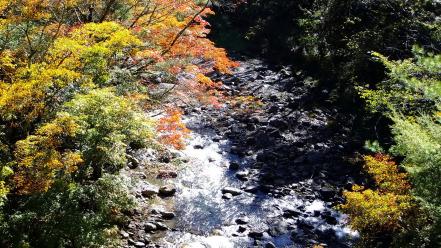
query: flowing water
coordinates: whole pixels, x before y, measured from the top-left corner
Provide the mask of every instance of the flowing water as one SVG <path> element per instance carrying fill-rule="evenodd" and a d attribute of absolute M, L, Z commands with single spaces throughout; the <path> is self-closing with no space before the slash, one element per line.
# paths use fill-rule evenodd
<path fill-rule="evenodd" d="M 170 180 L 177 188 L 177 193 L 173 200 L 173 211 L 177 214 L 173 229 L 167 232 L 160 243 L 165 247 L 304 247 L 316 242 L 309 237 L 317 237 L 317 240 L 325 240 L 330 247 L 350 247 L 358 234 L 350 229 L 346 223 L 345 216 L 334 210 L 331 203 L 295 194 L 279 196 L 260 190 L 257 182 L 247 184 L 235 177 L 237 172 L 228 168 L 231 163 L 239 164 L 240 171 L 256 170 L 249 166 L 257 159 L 255 155 L 240 157 L 231 152 L 233 144 L 231 140 L 219 135 L 212 122 L 213 118 L 225 115 L 229 108 L 225 107 L 220 109 L 212 109 L 208 111 L 201 110 L 186 114 L 186 124 L 192 131 L 191 137 L 187 141 L 187 148 L 180 153 L 190 161 L 178 172 L 178 178 Z M 226 187 L 232 187 L 240 190 L 240 194 L 224 200 L 222 190 Z M 292 216 L 284 216 L 286 212 L 298 210 L 299 214 Z M 298 183 L 304 185 L 310 184 L 312 179 L 307 179 Z M 328 221 L 322 217 L 322 213 L 326 213 L 333 221 Z"/>

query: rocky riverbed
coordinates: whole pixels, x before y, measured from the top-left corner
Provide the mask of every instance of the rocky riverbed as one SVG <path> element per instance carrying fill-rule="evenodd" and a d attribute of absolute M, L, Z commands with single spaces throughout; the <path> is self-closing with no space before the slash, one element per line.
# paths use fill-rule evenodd
<path fill-rule="evenodd" d="M 134 189 L 142 208 L 132 212 L 133 219 L 120 233 L 127 241 L 127 246 L 134 247 L 311 247 L 315 245 L 326 247 L 351 247 L 358 234 L 347 226 L 345 217 L 334 208 L 342 202 L 341 191 L 352 186 L 359 171 L 347 161 L 358 144 L 352 140 L 351 126 L 353 118 L 326 104 L 327 91 L 316 91 L 314 79 L 304 77 L 302 71 L 294 71 L 287 67 L 271 67 L 258 60 L 247 59 L 230 75 L 213 75 L 213 78 L 224 81 L 222 92 L 232 100 L 220 108 L 184 106 L 186 124 L 192 131 L 185 150 L 161 153 L 150 150 L 136 151 L 125 173 L 128 178 L 137 178 Z M 152 176 L 144 170 L 152 162 L 159 164 L 157 172 Z"/>

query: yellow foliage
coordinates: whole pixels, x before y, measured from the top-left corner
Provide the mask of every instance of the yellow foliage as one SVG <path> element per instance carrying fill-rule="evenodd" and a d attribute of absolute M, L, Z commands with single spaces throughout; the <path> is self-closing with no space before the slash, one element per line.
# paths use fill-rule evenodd
<path fill-rule="evenodd" d="M 365 189 L 362 186 L 354 185 L 352 191 L 345 191 L 343 194 L 346 200 L 345 204 L 340 205 L 340 209 L 349 215 L 351 226 L 360 231 L 368 237 L 383 232 L 394 232 L 399 230 L 402 226 L 404 221 L 414 207 L 413 201 L 410 192 L 410 186 L 406 178 L 406 174 L 398 172 L 397 166 L 388 155 L 378 154 L 375 156 L 364 156 L 365 161 L 364 168 L 373 178 L 377 186 L 377 190 L 369 189 Z"/>
<path fill-rule="evenodd" d="M 28 194 L 36 192 L 42 192 L 47 191 L 52 184 L 57 172 L 66 172 L 70 173 L 74 172 L 83 161 L 80 153 L 62 149 L 66 139 L 74 137 L 79 128 L 74 119 L 69 116 L 63 116 L 61 115 L 52 122 L 43 126 L 37 130 L 36 134 L 28 136 L 25 140 L 17 141 L 15 153 L 18 169 L 13 178 L 17 191 L 21 194 Z"/>
<path fill-rule="evenodd" d="M 360 190 L 354 187 L 353 192 L 347 191 L 343 194 L 346 200 L 345 204 L 341 205 L 341 209 L 350 216 L 351 220 L 350 224 L 354 228 L 363 232 L 371 232 L 394 231 L 401 227 L 401 221 L 406 214 L 412 207 L 410 195 L 397 195 L 393 193 L 382 193 L 370 189 L 364 190 Z"/>
<path fill-rule="evenodd" d="M 178 0 L 174 1 L 162 0 L 129 0 L 125 1 L 79 0 L 19 0 L 10 1 L 0 0 L 0 10 L 2 14 L 0 21 L 0 35 L 7 38 L 2 39 L 2 51 L 0 55 L 0 120 L 10 131 L 19 134 L 8 142 L 13 145 L 18 139 L 23 139 L 16 143 L 15 160 L 16 167 L 13 181 L 18 192 L 22 194 L 45 191 L 50 187 L 56 175 L 74 172 L 83 161 L 80 153 L 68 150 L 66 142 L 78 132 L 76 122 L 55 112 L 62 111 L 63 103 L 75 97 L 76 94 L 87 94 L 92 89 L 114 86 L 126 78 L 117 78 L 113 73 L 113 69 L 127 73 L 130 81 L 130 89 L 118 89 L 118 93 L 147 107 L 148 98 L 145 85 L 150 79 L 140 78 L 140 73 L 151 72 L 176 76 L 190 67 L 196 79 L 186 85 L 186 96 L 196 99 L 209 99 L 209 102 L 218 104 L 217 98 L 221 95 L 214 89 L 219 85 L 204 75 L 214 70 L 226 73 L 237 64 L 228 59 L 225 50 L 218 48 L 206 37 L 209 32 L 208 24 L 203 18 L 214 13 L 208 8 L 202 9 L 199 1 Z M 183 139 L 188 131 L 182 121 L 180 112 L 170 111 L 157 128 L 163 141 L 177 148 L 183 148 Z M 195 58 L 202 59 L 204 63 L 192 65 Z M 47 123 L 37 128 L 43 121 Z M 94 9 L 89 14 L 91 5 Z M 192 18 L 200 11 L 200 15 Z"/>
<path fill-rule="evenodd" d="M 375 181 L 378 186 L 380 191 L 385 192 L 391 192 L 397 194 L 406 194 L 410 191 L 410 186 L 407 180 L 407 174 L 398 172 L 398 168 L 388 155 L 377 154 L 375 157 L 371 156 L 364 156 L 365 161 L 364 168 L 370 175 L 372 175 Z"/>

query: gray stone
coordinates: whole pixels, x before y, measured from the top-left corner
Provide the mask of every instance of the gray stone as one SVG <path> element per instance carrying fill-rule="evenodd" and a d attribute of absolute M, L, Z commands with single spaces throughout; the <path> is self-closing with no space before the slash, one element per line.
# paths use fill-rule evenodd
<path fill-rule="evenodd" d="M 151 197 L 158 194 L 159 192 L 159 191 L 158 187 L 151 185 L 146 185 L 142 190 L 141 192 L 142 196 L 147 197 Z"/>
<path fill-rule="evenodd" d="M 243 181 L 247 181 L 248 179 L 249 171 L 240 171 L 236 173 L 236 177 L 240 180 Z"/>
<path fill-rule="evenodd" d="M 158 172 L 157 178 L 160 179 L 176 178 L 178 176 L 177 172 L 169 170 L 162 170 Z"/>
<path fill-rule="evenodd" d="M 226 187 L 222 189 L 222 193 L 224 194 L 229 193 L 234 196 L 241 195 L 242 193 L 243 192 L 239 189 L 231 187 Z"/>
<path fill-rule="evenodd" d="M 176 188 L 172 185 L 167 185 L 160 187 L 159 191 L 159 195 L 163 197 L 169 197 L 175 195 L 176 191 Z"/>
<path fill-rule="evenodd" d="M 144 247 L 147 245 L 145 243 L 138 241 L 134 243 L 134 246 L 137 247 Z"/>
<path fill-rule="evenodd" d="M 175 218 L 175 213 L 171 212 L 161 212 L 161 217 L 166 220 L 170 220 L 174 218 Z"/>
<path fill-rule="evenodd" d="M 138 167 L 139 167 L 140 163 L 140 162 L 136 157 L 129 155 L 127 155 L 128 162 L 128 166 L 130 169 L 134 169 Z"/>
<path fill-rule="evenodd" d="M 157 228 L 156 224 L 151 222 L 147 222 L 146 224 L 145 222 L 144 229 L 145 231 L 149 232 L 157 230 Z"/>
<path fill-rule="evenodd" d="M 248 235 L 250 237 L 255 239 L 259 239 L 263 237 L 263 232 L 257 231 L 250 231 Z"/>
<path fill-rule="evenodd" d="M 249 218 L 247 217 L 243 217 L 236 219 L 235 222 L 240 225 L 248 224 L 249 222 Z"/>
<path fill-rule="evenodd" d="M 129 238 L 130 234 L 129 236 L 129 233 L 128 233 L 123 230 L 122 231 L 121 229 L 120 234 L 123 238 Z"/>
<path fill-rule="evenodd" d="M 232 199 L 233 197 L 234 196 L 230 193 L 226 193 L 222 195 L 222 198 L 228 200 Z"/>

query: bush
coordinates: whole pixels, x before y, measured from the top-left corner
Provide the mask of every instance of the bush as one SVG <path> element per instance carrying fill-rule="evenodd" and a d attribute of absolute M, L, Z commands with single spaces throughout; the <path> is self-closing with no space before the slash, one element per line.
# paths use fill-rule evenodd
<path fill-rule="evenodd" d="M 419 227 L 424 226 L 424 230 L 419 232 L 414 229 L 406 230 L 408 237 L 412 232 L 420 241 L 418 245 L 423 244 L 433 248 L 441 245 L 441 180 L 441 128 L 441 73 L 441 55 L 426 52 L 418 47 L 414 47 L 415 58 L 398 61 L 392 61 L 377 53 L 374 55 L 388 68 L 388 78 L 373 89 L 363 89 L 362 94 L 371 110 L 384 114 L 393 121 L 391 128 L 395 144 L 391 147 L 390 152 L 403 158 L 401 165 L 407 172 L 412 185 L 411 193 L 418 202 L 424 214 L 415 216 L 408 222 L 419 223 Z"/>
<path fill-rule="evenodd" d="M 147 146 L 152 140 L 153 136 L 152 122 L 138 109 L 134 103 L 113 93 L 112 89 L 105 89 L 93 90 L 89 93 L 84 95 L 78 95 L 71 101 L 65 104 L 64 112 L 60 112 L 53 121 L 44 125 L 38 129 L 35 135 L 30 135 L 24 140 L 17 142 L 17 147 L 15 153 L 18 169 L 14 179 L 17 189 L 24 194 L 47 191 L 55 178 L 73 174 L 78 180 L 89 179 L 91 172 L 94 179 L 100 178 L 103 172 L 115 173 L 127 163 L 126 151 L 131 144 L 137 147 Z"/>
<path fill-rule="evenodd" d="M 387 156 L 379 154 L 374 157 L 370 156 L 366 156 L 364 166 L 365 170 L 372 176 L 375 184 L 375 189 L 366 189 L 358 185 L 353 187 L 353 191 L 345 191 L 343 195 L 346 199 L 346 203 L 340 206 L 341 210 L 349 215 L 351 221 L 350 223 L 353 228 L 360 231 L 362 235 L 362 243 L 369 246 L 375 245 L 379 238 L 391 235 L 396 235 L 403 231 L 403 227 L 408 219 L 415 206 L 410 195 L 410 187 L 405 174 L 399 172 L 396 164 Z"/>
<path fill-rule="evenodd" d="M 26 198 L 14 199 L 19 202 L 18 207 L 8 210 L 2 226 L 0 226 L 0 243 L 7 247 L 68 247 L 107 247 L 116 246 L 117 239 L 115 224 L 121 224 L 125 217 L 122 213 L 134 207 L 134 201 L 131 197 L 126 184 L 116 176 L 106 175 L 91 184 L 82 185 L 58 180 L 49 191 Z"/>

